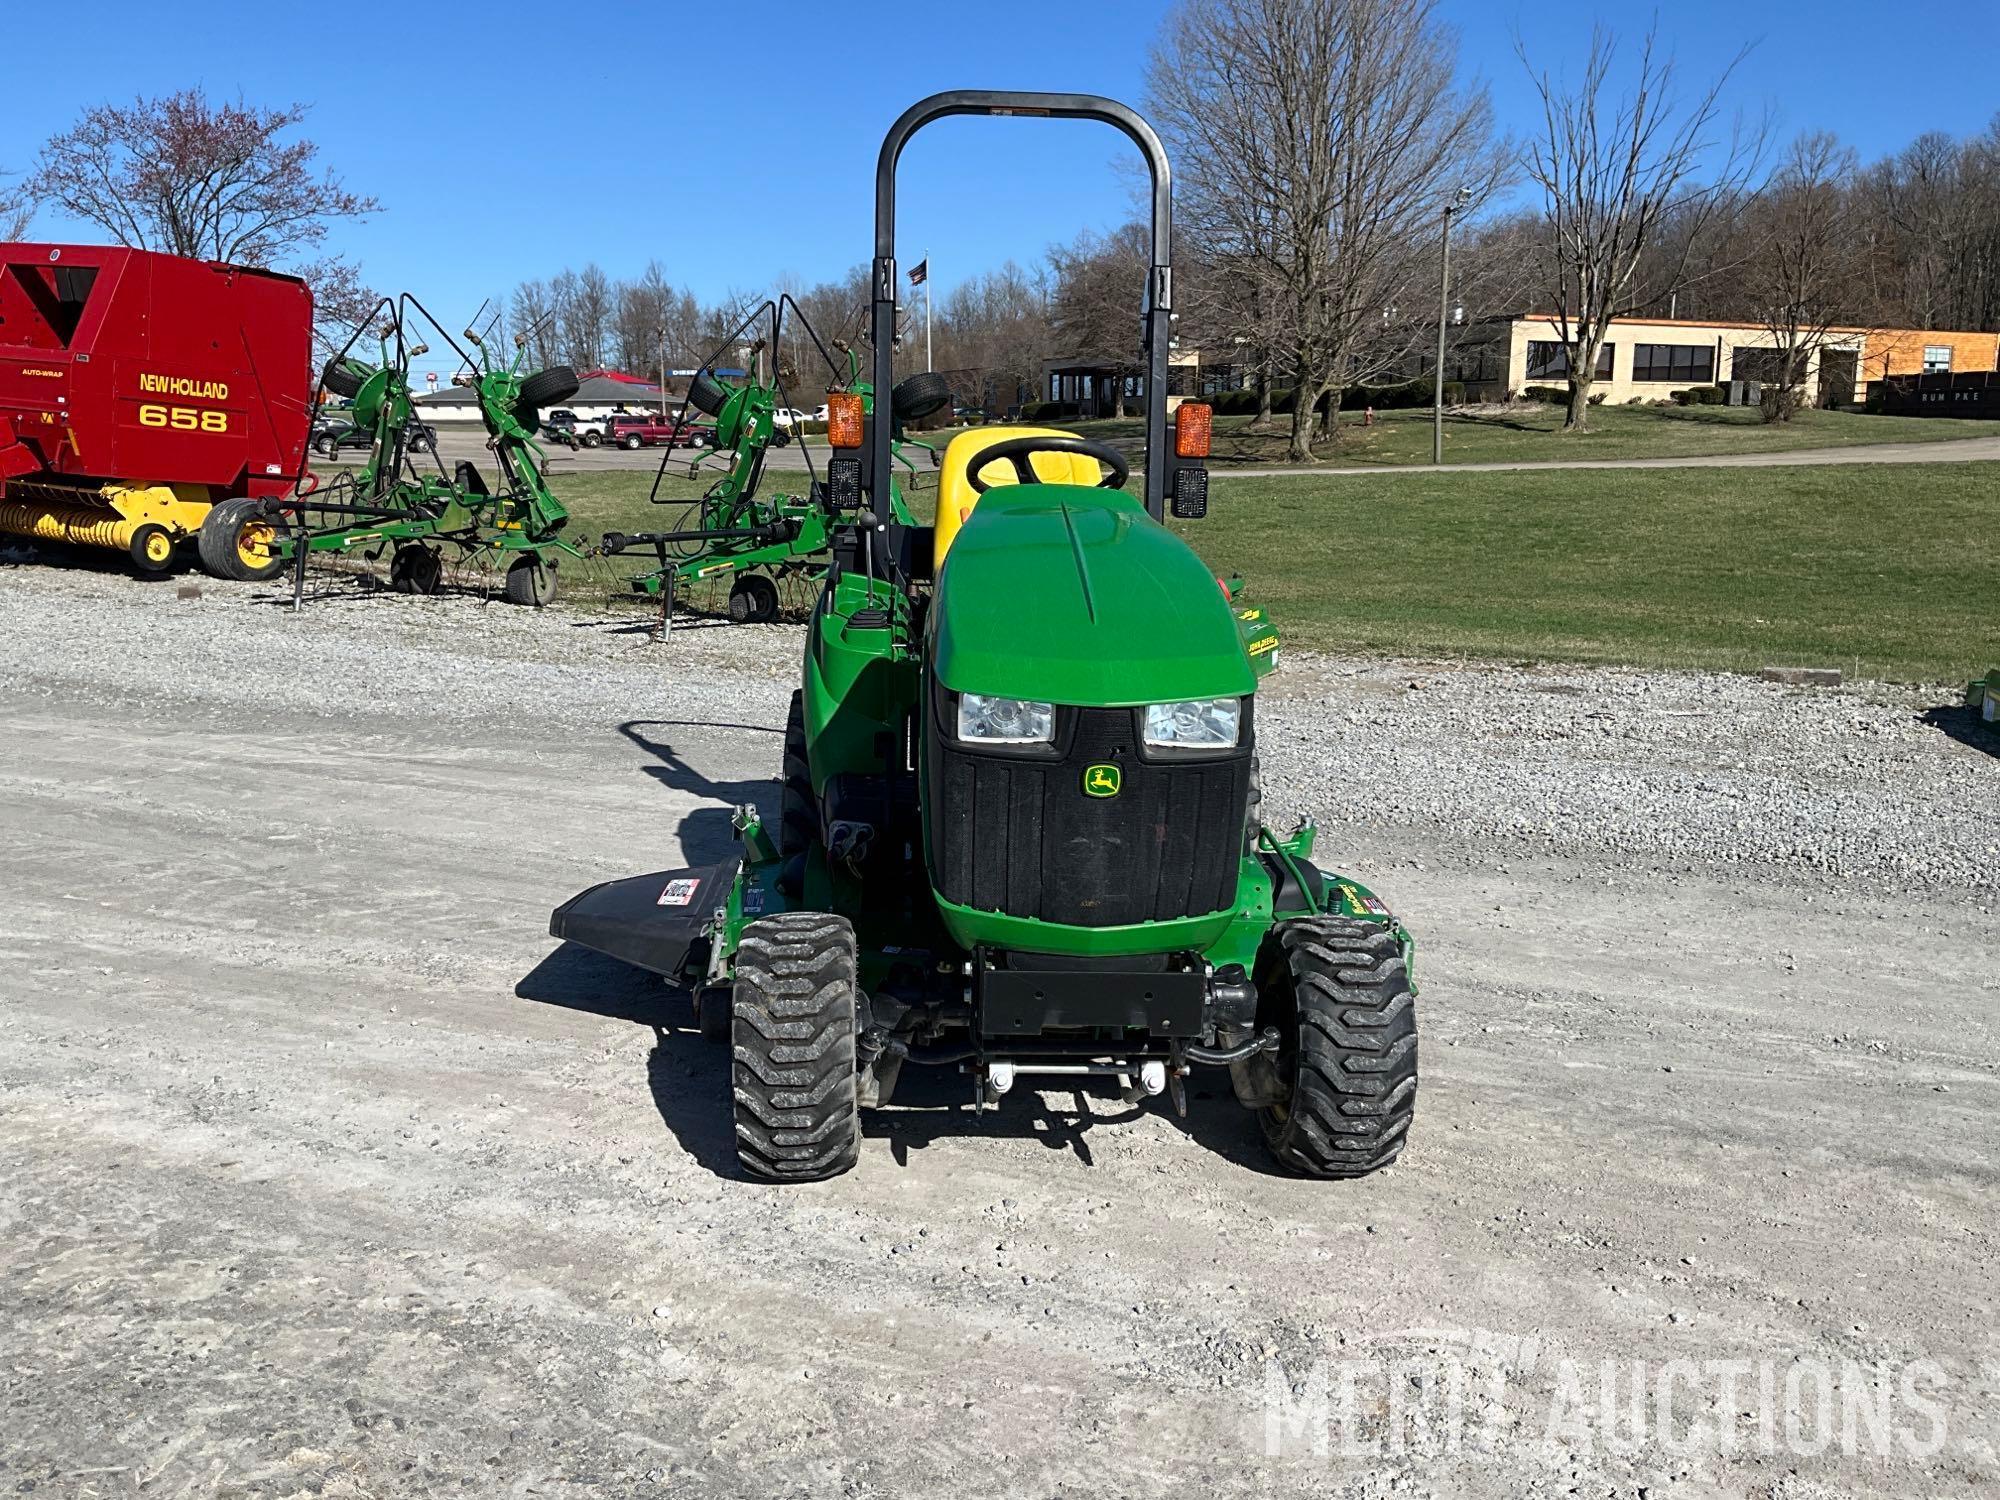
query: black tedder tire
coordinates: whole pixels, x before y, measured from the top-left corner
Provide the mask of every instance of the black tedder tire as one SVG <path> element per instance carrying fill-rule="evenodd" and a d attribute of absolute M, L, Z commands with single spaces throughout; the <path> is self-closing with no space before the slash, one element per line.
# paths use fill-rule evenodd
<path fill-rule="evenodd" d="M 323 370 L 321 383 L 324 389 L 343 399 L 352 399 L 359 391 L 367 376 L 342 358 L 335 358 L 327 363 Z"/>
<path fill-rule="evenodd" d="M 443 562 L 439 553 L 419 543 L 407 543 L 397 548 L 392 557 L 389 576 L 391 588 L 397 593 L 430 595 L 438 592 L 443 582 Z"/>
<path fill-rule="evenodd" d="M 572 367 L 557 364 L 528 377 L 522 381 L 516 400 L 516 409 L 532 409 L 538 411 L 570 399 L 580 388 L 579 378 Z"/>
<path fill-rule="evenodd" d="M 859 1155 L 856 1044 L 858 957 L 854 930 L 846 918 L 826 913 L 788 912 L 756 920 L 745 928 L 736 955 L 736 976 L 731 998 L 733 1111 L 739 1161 L 751 1175 L 784 1182 L 831 1178 L 854 1167 Z"/>
<path fill-rule="evenodd" d="M 1388 1165 L 1401 1151 L 1414 1115 L 1418 1073 L 1417 1032 L 1414 1002 L 1400 937 L 1382 922 L 1318 915 L 1281 922 L 1259 975 L 1260 1025 L 1277 1025 L 1283 1041 L 1275 1062 L 1287 1099 L 1260 1112 L 1266 1143 L 1279 1162 L 1305 1175 L 1328 1178 L 1358 1178 Z"/>
<path fill-rule="evenodd" d="M 906 423 L 920 421 L 946 406 L 952 399 L 951 386 L 944 376 L 931 372 L 923 372 L 907 377 L 895 385 L 891 394 L 891 411 L 895 422 Z"/>
<path fill-rule="evenodd" d="M 761 574 L 747 574 L 735 583 L 729 596 L 728 609 L 731 620 L 740 623 L 769 623 L 777 618 L 780 602 L 777 586 L 771 578 Z"/>
<path fill-rule="evenodd" d="M 729 398 L 729 391 L 705 374 L 697 374 L 691 381 L 688 394 L 688 402 L 706 415 L 713 417 L 718 415 Z"/>
<path fill-rule="evenodd" d="M 262 513 L 259 500 L 238 496 L 212 506 L 196 534 L 197 551 L 201 564 L 212 576 L 240 581 L 257 581 L 273 576 L 283 568 L 282 560 L 269 552 L 268 543 L 275 535 L 275 527 Z"/>
<path fill-rule="evenodd" d="M 510 603 L 533 607 L 543 607 L 554 598 L 556 583 L 554 570 L 534 555 L 526 555 L 516 560 L 509 569 L 504 582 L 504 596 Z"/>
<path fill-rule="evenodd" d="M 819 835 L 819 821 L 811 779 L 803 717 L 802 691 L 794 690 L 791 698 L 785 734 L 783 762 L 781 816 L 779 847 L 781 856 L 787 859 L 806 851 Z"/>

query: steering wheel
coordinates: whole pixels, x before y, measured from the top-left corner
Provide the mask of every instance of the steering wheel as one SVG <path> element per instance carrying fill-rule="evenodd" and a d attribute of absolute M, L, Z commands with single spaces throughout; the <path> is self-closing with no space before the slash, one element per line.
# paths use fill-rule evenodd
<path fill-rule="evenodd" d="M 997 461 L 1012 462 L 1018 482 L 1024 484 L 1048 483 L 1036 474 L 1030 461 L 1035 452 L 1076 454 L 1096 459 L 1112 471 L 1109 475 L 1101 477 L 1096 487 L 1121 489 L 1129 476 L 1129 462 L 1121 451 L 1107 444 L 1076 436 L 1029 435 L 1006 440 L 977 452 L 968 466 L 967 480 L 975 495 L 983 495 L 992 485 L 980 478 L 987 465 Z"/>

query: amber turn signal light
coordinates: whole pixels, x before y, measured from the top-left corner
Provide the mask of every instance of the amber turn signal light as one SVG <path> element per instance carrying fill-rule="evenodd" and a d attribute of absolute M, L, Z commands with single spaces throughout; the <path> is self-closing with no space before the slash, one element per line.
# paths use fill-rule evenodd
<path fill-rule="evenodd" d="M 862 395 L 851 392 L 833 392 L 828 394 L 827 440 L 830 446 L 836 449 L 859 449 L 863 443 L 863 427 L 864 405 Z"/>
<path fill-rule="evenodd" d="M 1175 412 L 1175 453 L 1180 458 L 1207 458 L 1210 454 L 1212 435 L 1212 407 L 1203 403 L 1183 402 Z"/>

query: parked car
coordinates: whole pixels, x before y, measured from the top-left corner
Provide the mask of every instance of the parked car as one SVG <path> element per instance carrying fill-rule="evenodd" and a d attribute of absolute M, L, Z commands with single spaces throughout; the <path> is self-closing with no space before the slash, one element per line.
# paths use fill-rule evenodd
<path fill-rule="evenodd" d="M 677 425 L 673 419 L 652 413 L 640 414 L 616 414 L 607 419 L 606 441 L 625 449 L 665 445 L 670 441 L 677 447 L 697 447 L 713 442 L 713 428 L 689 422 Z"/>
<path fill-rule="evenodd" d="M 316 423 L 309 443 L 313 451 L 329 459 L 337 458 L 342 449 L 367 449 L 372 445 L 374 438 L 373 430 L 347 421 L 334 420 Z M 438 434 L 434 426 L 411 419 L 405 430 L 405 444 L 410 451 L 423 452 L 435 448 Z"/>
<path fill-rule="evenodd" d="M 795 408 L 774 408 L 773 415 L 774 425 L 781 428 L 790 428 L 796 423 L 802 423 L 815 420 L 824 420 L 823 416 L 817 417 L 801 409 Z M 823 406 L 820 411 L 825 411 Z"/>

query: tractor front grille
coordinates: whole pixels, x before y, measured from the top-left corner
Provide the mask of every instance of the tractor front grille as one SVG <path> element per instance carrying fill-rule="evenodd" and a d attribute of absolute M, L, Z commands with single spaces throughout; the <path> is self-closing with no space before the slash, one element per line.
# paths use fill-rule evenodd
<path fill-rule="evenodd" d="M 1247 710 L 1242 744 L 1230 752 L 1201 758 L 1142 757 L 1139 710 L 1059 708 L 1055 753 L 970 752 L 943 733 L 948 718 L 932 712 L 929 805 L 931 871 L 941 897 L 957 905 L 1079 927 L 1107 927 L 1206 914 L 1225 908 L 1235 899 L 1248 795 L 1252 738 Z M 1118 795 L 1097 798 L 1084 793 L 1084 768 L 1107 763 L 1120 768 Z"/>

